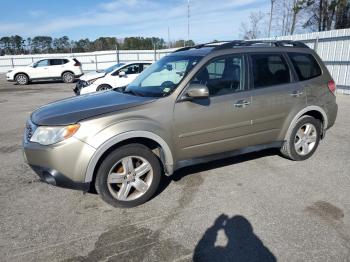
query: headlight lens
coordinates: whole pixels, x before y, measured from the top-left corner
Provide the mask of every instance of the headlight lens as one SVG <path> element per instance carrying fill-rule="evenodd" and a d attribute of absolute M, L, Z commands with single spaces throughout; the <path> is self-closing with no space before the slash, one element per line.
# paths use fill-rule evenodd
<path fill-rule="evenodd" d="M 14 70 L 10 70 L 6 73 L 10 73 Z"/>
<path fill-rule="evenodd" d="M 94 83 L 98 78 L 94 78 L 96 79 L 92 79 L 87 81 L 87 85 L 90 85 Z"/>
<path fill-rule="evenodd" d="M 44 145 L 49 145 L 57 143 L 71 137 L 72 136 L 77 132 L 80 126 L 79 124 L 73 124 L 75 125 L 63 126 L 52 127 L 46 126 L 39 126 L 35 131 L 33 135 L 30 140 L 31 142 L 35 142 Z"/>

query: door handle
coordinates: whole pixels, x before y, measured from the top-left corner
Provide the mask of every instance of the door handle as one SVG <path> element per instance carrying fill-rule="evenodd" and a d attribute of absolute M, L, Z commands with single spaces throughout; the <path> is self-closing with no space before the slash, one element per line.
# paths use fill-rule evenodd
<path fill-rule="evenodd" d="M 251 104 L 252 103 L 248 101 L 243 99 L 244 100 L 240 100 L 234 103 L 234 107 L 239 108 L 243 108 Z"/>
<path fill-rule="evenodd" d="M 290 95 L 294 97 L 298 97 L 302 95 L 304 93 L 302 91 L 296 90 L 298 91 L 293 91 Z"/>

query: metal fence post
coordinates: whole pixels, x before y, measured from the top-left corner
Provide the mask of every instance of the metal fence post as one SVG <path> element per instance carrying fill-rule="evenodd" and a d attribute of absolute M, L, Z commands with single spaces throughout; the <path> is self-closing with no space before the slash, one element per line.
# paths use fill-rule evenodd
<path fill-rule="evenodd" d="M 116 47 L 116 62 L 119 63 L 119 50 L 117 44 Z"/>
<path fill-rule="evenodd" d="M 14 68 L 14 60 L 15 59 L 11 58 L 12 68 Z"/>
<path fill-rule="evenodd" d="M 95 66 L 97 72 L 98 70 L 98 64 L 97 60 L 97 56 L 95 53 Z"/>
<path fill-rule="evenodd" d="M 157 61 L 157 53 L 156 46 L 154 43 L 154 61 Z"/>
<path fill-rule="evenodd" d="M 319 39 L 319 37 L 316 37 L 314 44 L 314 51 L 317 52 L 318 45 Z"/>

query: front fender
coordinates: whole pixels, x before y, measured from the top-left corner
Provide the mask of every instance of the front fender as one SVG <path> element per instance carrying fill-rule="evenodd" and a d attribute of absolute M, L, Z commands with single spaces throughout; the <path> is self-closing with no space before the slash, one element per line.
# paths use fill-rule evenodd
<path fill-rule="evenodd" d="M 121 142 L 131 138 L 147 138 L 152 140 L 158 143 L 161 147 L 163 151 L 166 169 L 167 171 L 167 175 L 171 175 L 173 172 L 173 163 L 174 163 L 172 154 L 171 150 L 169 146 L 165 141 L 165 140 L 158 135 L 148 131 L 130 131 L 121 133 L 110 138 L 99 146 L 96 150 L 88 165 L 86 173 L 85 182 L 91 182 L 93 178 L 94 171 L 97 164 L 102 155 L 110 148 L 115 145 Z"/>

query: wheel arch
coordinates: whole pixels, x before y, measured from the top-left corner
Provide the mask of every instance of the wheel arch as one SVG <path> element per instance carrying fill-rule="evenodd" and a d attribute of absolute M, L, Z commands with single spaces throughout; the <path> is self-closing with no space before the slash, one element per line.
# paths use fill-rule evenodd
<path fill-rule="evenodd" d="M 61 73 L 61 77 L 63 77 L 64 74 L 68 72 L 73 74 L 75 77 L 75 73 L 73 71 L 69 70 L 65 70 Z"/>
<path fill-rule="evenodd" d="M 286 140 L 289 136 L 292 131 L 293 128 L 299 118 L 303 116 L 308 115 L 313 117 L 321 121 L 323 129 L 326 129 L 328 126 L 328 118 L 326 113 L 325 110 L 318 106 L 308 106 L 297 113 L 292 120 L 289 126 L 285 136 L 284 139 Z"/>
<path fill-rule="evenodd" d="M 173 172 L 173 157 L 170 148 L 166 142 L 159 136 L 153 133 L 146 131 L 130 131 L 115 136 L 111 138 L 98 147 L 96 151 L 90 161 L 87 168 L 85 178 L 85 182 L 92 182 L 94 179 L 99 166 L 102 162 L 105 157 L 112 151 L 121 146 L 132 143 L 138 143 L 146 146 L 152 150 L 159 150 L 156 154 L 161 161 L 166 174 L 167 175 L 171 175 Z"/>
<path fill-rule="evenodd" d="M 30 79 L 30 78 L 28 74 L 24 72 L 18 72 L 14 74 L 14 81 L 16 79 L 17 75 L 22 74 L 26 75 L 28 78 L 29 81 Z"/>

